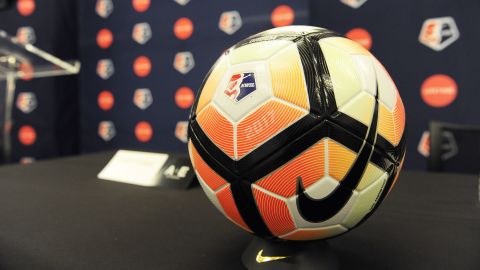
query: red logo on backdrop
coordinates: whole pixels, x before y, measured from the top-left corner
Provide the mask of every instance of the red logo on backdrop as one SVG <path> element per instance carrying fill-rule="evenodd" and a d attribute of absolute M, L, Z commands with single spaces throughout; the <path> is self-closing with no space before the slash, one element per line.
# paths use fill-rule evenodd
<path fill-rule="evenodd" d="M 148 108 L 153 102 L 153 97 L 151 92 L 150 89 L 144 88 L 140 88 L 142 89 L 136 89 L 134 93 L 134 96 L 133 101 L 136 106 L 142 110 L 144 110 Z"/>
<path fill-rule="evenodd" d="M 36 140 L 37 136 L 35 129 L 31 126 L 29 125 L 25 125 L 20 128 L 18 132 L 18 138 L 21 143 L 28 146 L 34 144 Z"/>
<path fill-rule="evenodd" d="M 175 101 L 178 107 L 185 109 L 189 108 L 192 105 L 194 101 L 194 94 L 191 88 L 187 87 L 180 87 L 176 92 L 175 97 Z"/>
<path fill-rule="evenodd" d="M 429 77 L 424 81 L 421 87 L 421 96 L 424 102 L 429 105 L 433 107 L 444 107 L 449 105 L 455 100 L 457 96 L 458 88 L 456 83 L 453 78 L 447 75 L 441 74 L 437 74 Z"/>
<path fill-rule="evenodd" d="M 17 29 L 16 37 L 18 42 L 25 44 L 34 44 L 36 41 L 36 37 L 35 32 L 33 28 L 29 26 L 24 26 L 26 27 L 21 27 Z"/>
<path fill-rule="evenodd" d="M 419 37 L 419 42 L 427 46 L 436 51 L 440 51 L 444 49 L 457 40 L 460 36 L 460 34 L 453 17 L 442 17 L 438 18 L 433 18 L 425 20 L 421 29 Z"/>
<path fill-rule="evenodd" d="M 132 37 L 136 42 L 140 44 L 144 44 L 148 42 L 151 38 L 152 37 L 152 33 L 150 25 L 148 23 L 144 22 L 145 23 L 139 23 L 135 24 L 135 25 L 132 32 Z"/>
<path fill-rule="evenodd" d="M 149 75 L 151 71 L 152 66 L 149 58 L 145 56 L 140 56 L 136 58 L 133 65 L 134 73 L 139 77 L 145 77 Z"/>
<path fill-rule="evenodd" d="M 237 11 L 226 11 L 228 12 L 223 12 L 220 17 L 219 24 L 218 24 L 220 29 L 224 32 L 230 35 L 234 34 L 237 31 L 241 28 L 242 24 L 242 20 L 239 12 Z"/>
<path fill-rule="evenodd" d="M 132 0 L 132 5 L 134 9 L 138 12 L 144 12 L 148 10 L 150 6 L 150 0 Z"/>
<path fill-rule="evenodd" d="M 173 65 L 176 70 L 183 74 L 187 74 L 190 70 L 194 68 L 195 64 L 194 58 L 192 53 L 187 51 L 185 52 L 180 52 L 175 55 L 174 61 Z"/>
<path fill-rule="evenodd" d="M 104 90 L 99 93 L 97 103 L 98 101 L 98 105 L 102 110 L 107 111 L 113 108 L 115 100 L 113 95 L 110 91 L 106 90 Z"/>
<path fill-rule="evenodd" d="M 430 153 L 430 132 L 428 131 L 424 131 L 418 144 L 417 149 L 420 154 L 425 157 L 429 157 Z"/>
<path fill-rule="evenodd" d="M 372 45 L 372 38 L 369 32 L 366 30 L 362 28 L 356 28 L 352 29 L 346 33 L 346 37 L 358 43 L 366 49 L 369 51 Z"/>
<path fill-rule="evenodd" d="M 177 38 L 183 40 L 188 39 L 192 34 L 194 30 L 194 28 L 193 24 L 191 20 L 185 17 L 184 17 L 177 20 L 174 25 L 174 33 Z"/>
<path fill-rule="evenodd" d="M 175 130 L 175 137 L 181 141 L 185 143 L 189 142 L 188 141 L 188 121 L 180 121 L 178 122 L 177 122 Z"/>
<path fill-rule="evenodd" d="M 17 9 L 20 14 L 24 16 L 28 16 L 32 14 L 34 12 L 36 5 L 34 0 L 18 0 L 17 5 Z"/>
<path fill-rule="evenodd" d="M 290 6 L 286 5 L 280 5 L 273 10 L 271 16 L 271 22 L 273 26 L 278 27 L 290 25 L 294 22 L 295 17 L 295 13 L 293 9 Z"/>
<path fill-rule="evenodd" d="M 113 11 L 114 7 L 112 0 L 97 0 L 95 10 L 98 15 L 103 18 L 108 18 Z"/>
<path fill-rule="evenodd" d="M 112 121 L 102 121 L 99 123 L 98 130 L 98 135 L 105 141 L 109 141 L 114 138 L 116 134 L 116 130 L 114 125 Z"/>
<path fill-rule="evenodd" d="M 141 142 L 147 142 L 152 138 L 153 134 L 153 130 L 151 126 L 148 122 L 144 121 L 138 122 L 135 128 L 135 135 L 137 139 Z"/>
<path fill-rule="evenodd" d="M 105 29 L 101 29 L 97 34 L 96 41 L 97 39 L 97 45 L 101 48 L 105 49 L 110 47 L 112 45 L 113 41 L 113 36 L 112 32 L 108 29 L 104 28 Z"/>
<path fill-rule="evenodd" d="M 98 61 L 97 66 L 97 75 L 103 79 L 106 80 L 110 78 L 114 73 L 115 71 L 113 63 L 111 59 L 102 59 Z"/>
<path fill-rule="evenodd" d="M 24 62 L 22 64 L 21 62 L 19 69 L 21 72 L 21 79 L 27 81 L 32 79 L 33 78 L 34 70 L 33 66 L 30 63 Z"/>
<path fill-rule="evenodd" d="M 18 94 L 16 104 L 17 108 L 26 114 L 30 113 L 37 108 L 37 102 L 36 95 L 32 92 L 22 92 Z"/>

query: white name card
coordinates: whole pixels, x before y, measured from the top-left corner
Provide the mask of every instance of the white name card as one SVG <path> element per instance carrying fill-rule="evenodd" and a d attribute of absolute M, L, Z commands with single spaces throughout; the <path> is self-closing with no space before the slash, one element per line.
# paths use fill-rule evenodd
<path fill-rule="evenodd" d="M 168 159 L 169 155 L 162 153 L 154 153 L 137 151 L 119 150 L 116 153 L 108 163 L 97 176 L 100 179 L 125 183 L 149 187 L 157 186 L 160 180 L 160 171 Z"/>

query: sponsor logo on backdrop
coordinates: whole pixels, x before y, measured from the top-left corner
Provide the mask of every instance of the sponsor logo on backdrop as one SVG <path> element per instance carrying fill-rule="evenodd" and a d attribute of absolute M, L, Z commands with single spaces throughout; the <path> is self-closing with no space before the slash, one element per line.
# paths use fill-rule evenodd
<path fill-rule="evenodd" d="M 138 122 L 135 128 L 135 135 L 138 141 L 143 142 L 149 142 L 153 135 L 153 131 L 152 127 L 149 122 L 144 121 Z"/>
<path fill-rule="evenodd" d="M 111 31 L 109 29 L 103 28 L 97 34 L 96 40 L 99 47 L 104 49 L 108 48 L 112 45 L 113 41 L 113 35 Z"/>
<path fill-rule="evenodd" d="M 114 6 L 112 0 L 97 0 L 95 8 L 96 14 L 103 18 L 107 18 L 110 16 L 114 9 Z"/>
<path fill-rule="evenodd" d="M 422 83 L 421 90 L 421 96 L 423 100 L 427 105 L 438 108 L 445 107 L 451 104 L 457 97 L 458 87 L 454 79 L 447 75 L 441 74 L 436 74 L 429 77 Z"/>
<path fill-rule="evenodd" d="M 368 0 L 340 0 L 342 3 L 346 5 L 351 7 L 352 8 L 357 9 L 363 5 Z"/>
<path fill-rule="evenodd" d="M 430 153 L 430 132 L 428 131 L 424 131 L 420 139 L 417 149 L 420 154 L 425 157 L 429 157 Z"/>
<path fill-rule="evenodd" d="M 178 39 L 185 40 L 189 38 L 192 34 L 194 30 L 194 26 L 192 22 L 189 18 L 183 17 L 177 20 L 174 25 L 173 30 L 175 35 Z"/>
<path fill-rule="evenodd" d="M 133 40 L 140 44 L 144 44 L 148 42 L 151 38 L 152 37 L 152 33 L 151 28 L 149 24 L 145 22 L 141 23 L 139 23 L 135 24 L 135 25 L 132 32 L 132 36 Z"/>
<path fill-rule="evenodd" d="M 194 94 L 191 88 L 187 87 L 181 87 L 176 91 L 175 98 L 175 102 L 179 108 L 186 109 L 190 107 L 193 104 L 194 100 Z"/>
<path fill-rule="evenodd" d="M 457 40 L 460 36 L 460 34 L 453 17 L 440 17 L 438 18 L 433 18 L 425 20 L 421 29 L 419 37 L 419 42 L 432 49 L 436 51 L 440 51 L 444 49 L 450 45 Z"/>
<path fill-rule="evenodd" d="M 104 90 L 99 93 L 97 101 L 98 105 L 102 110 L 107 111 L 113 108 L 115 100 L 113 95 L 110 91 L 106 90 Z"/>
<path fill-rule="evenodd" d="M 187 143 L 188 141 L 188 121 L 181 121 L 177 122 L 175 130 L 175 137 L 184 143 Z"/>
<path fill-rule="evenodd" d="M 19 163 L 22 164 L 30 164 L 35 162 L 35 158 L 33 157 L 22 157 L 21 159 L 20 157 Z"/>
<path fill-rule="evenodd" d="M 286 5 L 280 5 L 273 10 L 271 14 L 271 22 L 274 27 L 278 27 L 290 25 L 294 22 L 295 17 L 295 13 L 293 9 L 290 6 Z"/>
<path fill-rule="evenodd" d="M 37 107 L 37 99 L 35 93 L 31 92 L 22 92 L 18 94 L 16 104 L 17 108 L 21 111 L 26 114 L 30 113 L 36 109 Z"/>
<path fill-rule="evenodd" d="M 148 10 L 150 6 L 150 0 L 132 0 L 132 5 L 135 11 L 139 12 L 140 13 L 144 12 Z"/>
<path fill-rule="evenodd" d="M 115 72 L 114 65 L 111 59 L 102 59 L 97 62 L 97 67 L 96 72 L 97 70 L 97 75 L 101 78 L 105 80 L 109 79 L 114 73 Z"/>
<path fill-rule="evenodd" d="M 133 64 L 133 69 L 135 74 L 139 77 L 145 77 L 149 75 L 152 67 L 151 62 L 149 58 L 145 56 L 140 56 L 136 58 Z"/>
<path fill-rule="evenodd" d="M 99 123 L 98 130 L 98 134 L 103 140 L 107 142 L 111 140 L 115 137 L 116 133 L 116 129 L 114 123 L 111 121 L 102 121 Z"/>
<path fill-rule="evenodd" d="M 29 26 L 24 26 L 26 27 L 20 27 L 17 29 L 16 38 L 18 42 L 25 44 L 34 44 L 36 41 L 36 36 L 35 32 L 33 28 Z"/>
<path fill-rule="evenodd" d="M 245 73 L 239 73 L 232 75 L 230 80 L 224 93 L 229 99 L 235 102 L 239 102 L 247 96 L 252 93 L 256 90 L 256 86 L 254 73 L 250 72 Z"/>
<path fill-rule="evenodd" d="M 37 138 L 37 135 L 35 129 L 31 126 L 29 125 L 25 125 L 21 127 L 20 128 L 18 132 L 18 138 L 21 144 L 28 146 L 33 145 L 35 142 Z"/>
<path fill-rule="evenodd" d="M 184 6 L 190 2 L 190 0 L 173 0 L 180 5 Z"/>
<path fill-rule="evenodd" d="M 372 38 L 370 34 L 366 29 L 360 28 L 355 28 L 353 29 L 352 29 L 346 33 L 346 37 L 358 43 L 363 47 L 368 50 L 370 50 L 372 45 Z"/>
<path fill-rule="evenodd" d="M 144 88 L 139 88 L 141 89 L 136 89 L 134 93 L 133 102 L 136 106 L 142 110 L 144 110 L 148 108 L 153 102 L 153 97 L 151 92 L 150 89 Z"/>
<path fill-rule="evenodd" d="M 242 20 L 239 12 L 237 11 L 226 11 L 221 14 L 218 26 L 219 26 L 220 30 L 230 35 L 234 34 L 237 31 L 242 27 Z"/>
<path fill-rule="evenodd" d="M 188 51 L 184 52 L 178 52 L 175 56 L 173 65 L 176 70 L 183 74 L 187 74 L 190 70 L 194 68 L 195 64 L 194 58 L 192 53 Z"/>
<path fill-rule="evenodd" d="M 17 9 L 20 15 L 24 16 L 28 16 L 32 14 L 35 10 L 36 4 L 34 0 L 18 0 L 17 3 Z"/>

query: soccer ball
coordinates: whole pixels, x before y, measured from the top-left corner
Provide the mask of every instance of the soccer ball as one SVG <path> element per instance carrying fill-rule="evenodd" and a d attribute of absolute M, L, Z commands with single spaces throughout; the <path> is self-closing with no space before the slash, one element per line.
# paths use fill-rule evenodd
<path fill-rule="evenodd" d="M 245 230 L 265 238 L 275 238 L 289 240 L 310 240 L 327 238 L 344 233 L 361 223 L 375 210 L 392 188 L 398 176 L 405 154 L 405 114 L 402 101 L 394 83 L 380 62 L 360 45 L 331 31 L 322 28 L 306 26 L 288 26 L 265 31 L 241 41 L 223 53 L 207 75 L 200 89 L 189 119 L 189 155 L 201 186 L 212 203 L 231 221 Z"/>

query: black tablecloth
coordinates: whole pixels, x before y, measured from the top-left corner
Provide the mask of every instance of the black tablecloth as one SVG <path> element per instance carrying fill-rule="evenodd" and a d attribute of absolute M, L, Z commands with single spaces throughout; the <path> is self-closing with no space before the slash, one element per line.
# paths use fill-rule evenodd
<path fill-rule="evenodd" d="M 0 168 L 0 269 L 243 269 L 239 256 L 251 239 L 250 235 L 237 228 L 224 218 L 208 201 L 199 187 L 188 190 L 160 190 L 98 180 L 96 175 L 113 154 L 105 153 L 49 161 L 28 165 L 7 166 Z M 329 240 L 330 244 L 338 255 L 343 269 L 480 269 L 480 206 L 476 203 L 478 178 L 466 175 L 403 172 L 394 190 L 375 214 L 358 228 L 342 236 Z"/>

